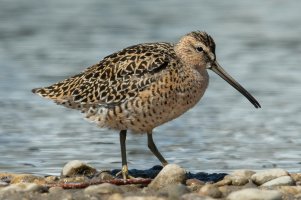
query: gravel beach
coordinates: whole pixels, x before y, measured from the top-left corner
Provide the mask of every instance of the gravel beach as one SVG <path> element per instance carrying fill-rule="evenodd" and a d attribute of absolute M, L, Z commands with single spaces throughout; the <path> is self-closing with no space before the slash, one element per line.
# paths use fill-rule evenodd
<path fill-rule="evenodd" d="M 114 176 L 118 170 L 97 170 L 93 167 L 81 161 L 76 160 L 68 162 L 63 168 L 60 176 L 39 176 L 28 174 L 0 173 L 0 199 L 48 199 L 52 200 L 63 199 L 87 199 L 96 200 L 100 199 L 109 200 L 169 200 L 173 199 L 190 200 L 202 200 L 219 199 L 236 200 L 240 199 L 249 200 L 254 199 L 261 200 L 301 199 L 301 173 L 290 173 L 285 170 L 277 168 L 255 171 L 242 169 L 233 171 L 229 174 L 221 173 L 208 174 L 203 172 L 195 173 L 190 173 L 183 168 L 175 164 L 170 164 L 163 168 L 160 166 L 155 166 L 150 169 L 144 170 L 133 169 L 129 171 L 134 178 L 125 182 L 121 179 Z"/>

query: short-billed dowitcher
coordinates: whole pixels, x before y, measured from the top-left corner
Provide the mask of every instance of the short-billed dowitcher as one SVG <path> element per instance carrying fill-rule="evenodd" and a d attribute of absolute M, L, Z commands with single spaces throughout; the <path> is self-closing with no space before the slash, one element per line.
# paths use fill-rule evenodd
<path fill-rule="evenodd" d="M 104 58 L 98 63 L 88 68 L 81 73 L 47 87 L 34 89 L 32 91 L 41 96 L 52 100 L 58 104 L 74 109 L 79 110 L 86 114 L 86 118 L 94 122 L 101 127 L 105 127 L 120 130 L 120 139 L 122 163 L 122 175 L 125 180 L 128 176 L 128 169 L 126 155 L 126 148 L 125 143 L 127 130 L 131 130 L 134 132 L 147 133 L 148 139 L 148 147 L 164 166 L 168 163 L 157 149 L 152 137 L 152 130 L 158 126 L 176 118 L 194 106 L 202 97 L 207 87 L 209 79 L 207 69 L 212 70 L 229 83 L 249 100 L 256 108 L 260 107 L 258 101 L 238 83 L 216 62 L 215 43 L 211 36 L 204 32 L 197 31 L 186 34 L 182 37 L 177 44 L 165 43 L 147 43 L 131 46 L 110 55 Z"/>

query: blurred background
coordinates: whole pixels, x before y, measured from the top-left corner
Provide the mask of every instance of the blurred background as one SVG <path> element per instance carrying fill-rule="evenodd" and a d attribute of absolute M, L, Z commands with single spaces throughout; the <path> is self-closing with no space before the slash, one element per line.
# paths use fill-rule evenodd
<path fill-rule="evenodd" d="M 194 30 L 205 30 L 214 38 L 217 45 L 217 55 L 219 63 L 237 80 L 257 98 L 263 107 L 257 110 L 240 94 L 218 76 L 210 72 L 210 85 L 201 102 L 183 116 L 154 130 L 154 139 L 159 149 L 170 163 L 176 163 L 191 171 L 220 172 L 244 168 L 258 169 L 280 167 L 292 171 L 300 171 L 301 158 L 301 77 L 300 67 L 301 59 L 301 1 L 295 0 L 212 1 L 208 0 L 145 1 L 65 0 L 40 1 L 36 0 L 1 0 L 0 7 L 0 171 L 37 173 L 42 174 L 58 174 L 65 163 L 76 159 L 85 161 L 99 169 L 108 168 L 120 168 L 121 164 L 118 132 L 99 128 L 83 119 L 83 114 L 54 104 L 31 93 L 32 88 L 46 86 L 78 73 L 107 55 L 128 46 L 139 43 L 160 41 L 175 42 L 183 35 Z M 129 168 L 145 169 L 160 163 L 147 148 L 146 135 L 136 135 L 128 134 L 127 149 Z"/>

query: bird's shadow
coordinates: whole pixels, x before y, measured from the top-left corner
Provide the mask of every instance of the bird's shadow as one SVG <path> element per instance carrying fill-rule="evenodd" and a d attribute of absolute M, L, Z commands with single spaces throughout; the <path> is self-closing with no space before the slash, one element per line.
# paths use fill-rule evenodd
<path fill-rule="evenodd" d="M 217 182 L 223 179 L 228 174 L 224 173 L 211 173 L 211 174 L 204 172 L 190 173 L 192 172 L 186 172 L 186 179 L 197 179 L 201 181 L 208 182 Z M 133 169 L 129 170 L 129 173 L 131 176 L 145 178 L 151 178 L 151 179 L 155 178 L 158 174 L 163 168 L 162 166 L 156 165 L 149 169 L 143 170 Z M 119 171 L 120 173 L 120 169 L 115 169 L 111 170 L 111 172 L 112 175 L 116 175 Z"/>

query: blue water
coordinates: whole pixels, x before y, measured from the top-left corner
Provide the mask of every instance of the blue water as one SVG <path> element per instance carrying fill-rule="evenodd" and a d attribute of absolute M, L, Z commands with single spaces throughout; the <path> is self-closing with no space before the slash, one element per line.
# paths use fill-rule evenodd
<path fill-rule="evenodd" d="M 112 130 L 100 129 L 83 119 L 80 113 L 56 105 L 31 93 L 32 88 L 48 85 L 77 73 L 97 62 L 103 57 L 124 47 L 139 43 L 161 41 L 175 42 L 183 35 L 193 30 L 204 30 L 213 36 L 217 44 L 217 54 L 219 63 L 261 102 L 262 109 L 257 110 L 241 95 L 216 75 L 210 72 L 210 85 L 202 101 L 185 115 L 154 130 L 154 138 L 159 149 L 169 162 L 179 164 L 189 170 L 226 172 L 230 170 L 245 168 L 258 169 L 280 167 L 292 171 L 300 171 L 301 158 L 301 77 L 301 16 L 300 12 L 301 2 L 297 0 L 283 1 L 279 0 L 269 1 L 254 0 L 250 1 L 235 0 L 222 2 L 205 0 L 171 1 L 100 1 L 58 0 L 46 1 L 28 0 L 0 1 L 0 167 L 0 171 L 51 174 L 58 174 L 65 162 L 76 159 L 85 161 L 98 168 L 119 168 L 121 164 L 118 133 Z M 127 151 L 130 168 L 146 169 L 160 162 L 147 149 L 146 135 L 134 135 L 128 134 Z"/>

